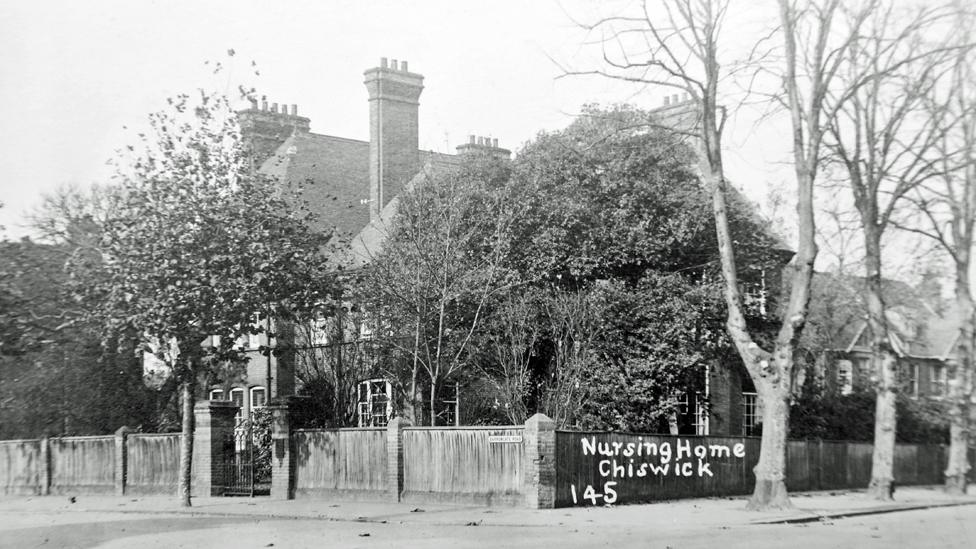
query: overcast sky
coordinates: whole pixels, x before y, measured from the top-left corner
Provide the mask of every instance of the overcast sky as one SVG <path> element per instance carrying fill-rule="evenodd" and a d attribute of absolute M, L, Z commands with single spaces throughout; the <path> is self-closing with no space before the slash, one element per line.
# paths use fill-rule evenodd
<path fill-rule="evenodd" d="M 65 183 L 85 184 L 107 181 L 112 171 L 105 164 L 116 149 L 134 141 L 132 133 L 173 94 L 216 85 L 203 61 L 224 59 L 229 48 L 237 51 L 230 78 L 253 84 L 272 102 L 297 104 L 301 115 L 310 117 L 313 132 L 362 139 L 368 139 L 368 106 L 362 71 L 377 65 L 380 57 L 410 61 L 410 70 L 426 76 L 420 114 L 421 148 L 450 152 L 470 134 L 497 137 L 502 146 L 515 150 L 541 130 L 565 127 L 583 103 L 635 102 L 646 107 L 659 106 L 666 91 L 623 85 L 597 78 L 556 78 L 562 72 L 553 59 L 569 64 L 580 61 L 582 33 L 567 14 L 583 19 L 592 14 L 593 2 L 538 0 L 445 1 L 197 2 L 128 1 L 10 2 L 0 4 L 0 156 L 0 221 L 10 238 L 25 234 L 21 215 L 44 194 Z M 785 158 L 788 135 L 771 123 L 757 128 L 748 119 L 734 124 L 727 143 L 730 176 L 756 201 L 763 204 L 766 185 L 789 176 L 775 164 Z M 256 61 L 260 76 L 250 79 L 250 60 Z"/>

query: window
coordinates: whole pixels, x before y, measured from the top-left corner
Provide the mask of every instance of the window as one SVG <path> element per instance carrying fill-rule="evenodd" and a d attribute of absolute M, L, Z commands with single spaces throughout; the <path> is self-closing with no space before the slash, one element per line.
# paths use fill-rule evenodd
<path fill-rule="evenodd" d="M 905 373 L 907 377 L 905 381 L 905 388 L 909 396 L 913 398 L 918 397 L 919 391 L 919 363 L 912 363 L 907 366 Z"/>
<path fill-rule="evenodd" d="M 386 426 L 392 413 L 392 389 L 390 383 L 383 379 L 372 379 L 361 382 L 358 387 L 358 422 L 360 427 L 377 427 Z"/>
<path fill-rule="evenodd" d="M 209 396 L 209 400 L 225 400 L 225 395 L 223 389 L 215 389 L 210 391 Z"/>
<path fill-rule="evenodd" d="M 319 307 L 313 312 L 313 316 L 310 322 L 309 329 L 309 342 L 311 346 L 320 346 L 329 344 L 328 330 L 330 322 L 323 307 Z"/>
<path fill-rule="evenodd" d="M 743 305 L 748 313 L 760 316 L 765 317 L 767 313 L 767 294 L 765 284 L 765 271 L 762 271 L 759 282 L 754 282 L 744 283 L 740 285 L 740 291 L 742 295 Z"/>
<path fill-rule="evenodd" d="M 447 394 L 442 401 L 443 408 L 438 415 L 439 418 L 438 423 L 442 425 L 459 425 L 459 383 L 447 384 L 444 389 Z"/>
<path fill-rule="evenodd" d="M 742 432 L 743 436 L 758 436 L 760 433 L 760 420 L 758 405 L 758 395 L 754 392 L 744 392 L 742 395 L 742 415 L 743 419 L 742 426 Z"/>
<path fill-rule="evenodd" d="M 374 319 L 364 310 L 360 310 L 359 319 L 359 338 L 366 340 L 372 339 L 374 334 L 373 325 Z"/>
<path fill-rule="evenodd" d="M 255 386 L 250 389 L 250 400 L 252 409 L 261 407 L 265 406 L 266 402 L 266 391 L 264 387 Z"/>
<path fill-rule="evenodd" d="M 837 387 L 841 395 L 848 395 L 852 393 L 853 389 L 853 363 L 849 360 L 839 360 L 837 363 Z"/>
<path fill-rule="evenodd" d="M 238 408 L 236 416 L 238 422 L 242 421 L 244 416 L 244 408 L 245 392 L 243 388 L 234 388 L 230 390 L 230 399 Z"/>
<path fill-rule="evenodd" d="M 705 394 L 701 392 L 696 392 L 692 398 L 686 391 L 679 402 L 678 408 L 679 414 L 686 417 L 689 421 L 694 435 L 707 435 L 709 431 L 708 415 L 707 411 Z"/>
<path fill-rule="evenodd" d="M 945 394 L 947 383 L 947 370 L 945 366 L 941 364 L 933 365 L 931 369 L 931 377 L 930 396 L 938 398 L 945 396 Z"/>

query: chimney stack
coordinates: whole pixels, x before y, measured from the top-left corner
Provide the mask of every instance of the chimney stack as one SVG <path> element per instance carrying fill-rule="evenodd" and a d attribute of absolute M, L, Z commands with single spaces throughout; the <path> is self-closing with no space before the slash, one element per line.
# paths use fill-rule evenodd
<path fill-rule="evenodd" d="M 307 133 L 310 129 L 310 122 L 308 118 L 298 116 L 297 105 L 292 103 L 289 113 L 289 104 L 281 103 L 279 111 L 279 103 L 271 103 L 269 108 L 268 98 L 262 97 L 260 105 L 256 99 L 251 99 L 251 108 L 238 112 L 238 118 L 243 134 L 248 141 L 255 159 L 259 164 L 275 153 L 287 138 L 295 134 Z"/>
<path fill-rule="evenodd" d="M 456 147 L 457 155 L 464 155 L 481 154 L 497 158 L 508 159 L 512 158 L 510 150 L 499 147 L 497 138 L 493 138 L 482 136 L 469 135 L 468 142 Z"/>
<path fill-rule="evenodd" d="M 387 58 L 381 58 L 379 65 L 364 72 L 364 81 L 369 95 L 370 117 L 370 220 L 378 219 L 379 213 L 386 204 L 400 193 L 406 183 L 420 171 L 419 137 L 419 98 L 423 89 L 423 76 L 407 72 L 407 61 L 398 62 L 394 58 L 388 65 Z"/>

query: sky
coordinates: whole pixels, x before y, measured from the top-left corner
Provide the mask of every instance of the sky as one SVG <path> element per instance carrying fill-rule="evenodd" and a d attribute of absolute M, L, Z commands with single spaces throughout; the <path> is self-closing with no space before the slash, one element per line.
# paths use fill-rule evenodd
<path fill-rule="evenodd" d="M 562 77 L 564 67 L 577 68 L 593 57 L 582 44 L 589 38 L 575 21 L 596 17 L 596 4 L 580 0 L 490 1 L 380 1 L 262 2 L 112 1 L 92 0 L 83 2 L 7 2 L 0 4 L 0 183 L 0 224 L 12 239 L 28 233 L 23 215 L 45 195 L 66 184 L 85 185 L 109 182 L 113 170 L 106 163 L 144 127 L 147 114 L 164 108 L 166 97 L 200 88 L 227 88 L 230 81 L 253 85 L 272 102 L 295 104 L 317 133 L 368 140 L 368 106 L 362 71 L 378 65 L 380 57 L 410 61 L 410 70 L 426 76 L 420 111 L 420 147 L 450 153 L 471 134 L 498 138 L 501 146 L 516 150 L 540 131 L 566 127 L 584 103 L 633 102 L 645 107 L 659 106 L 668 90 L 641 88 L 597 77 Z M 767 185 L 787 178 L 778 162 L 787 156 L 788 132 L 776 124 L 755 125 L 748 120 L 733 124 L 727 140 L 729 174 L 751 198 L 763 205 Z M 207 61 L 225 61 L 230 70 L 215 78 Z M 253 75 L 252 60 L 260 74 Z"/>

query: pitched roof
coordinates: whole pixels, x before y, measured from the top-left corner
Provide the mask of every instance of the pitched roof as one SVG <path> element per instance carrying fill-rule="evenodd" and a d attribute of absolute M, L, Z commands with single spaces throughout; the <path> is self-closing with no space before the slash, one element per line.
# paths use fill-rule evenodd
<path fill-rule="evenodd" d="M 369 224 L 369 193 L 370 185 L 369 142 L 306 132 L 294 132 L 262 165 L 259 171 L 284 184 L 304 185 L 303 196 L 311 209 L 319 215 L 319 228 L 326 230 L 334 229 L 338 237 L 347 240 L 355 236 Z M 425 163 L 435 169 L 456 165 L 457 159 L 455 155 L 418 151 Z"/>
<path fill-rule="evenodd" d="M 947 359 L 953 354 L 963 315 L 955 303 L 940 313 L 920 295 L 918 291 L 903 281 L 883 279 L 882 290 L 886 305 L 886 316 L 889 332 L 890 343 L 899 354 L 919 358 L 932 358 Z M 848 351 L 870 351 L 869 331 L 866 320 L 867 312 L 866 305 L 861 297 L 865 282 L 864 277 L 839 276 L 815 272 L 815 279 L 831 279 L 831 284 L 815 284 L 814 289 L 836 292 L 839 285 L 846 285 L 851 295 L 850 305 L 855 309 L 857 319 L 838 327 L 838 350 Z M 813 299 L 819 298 L 814 294 Z"/>

